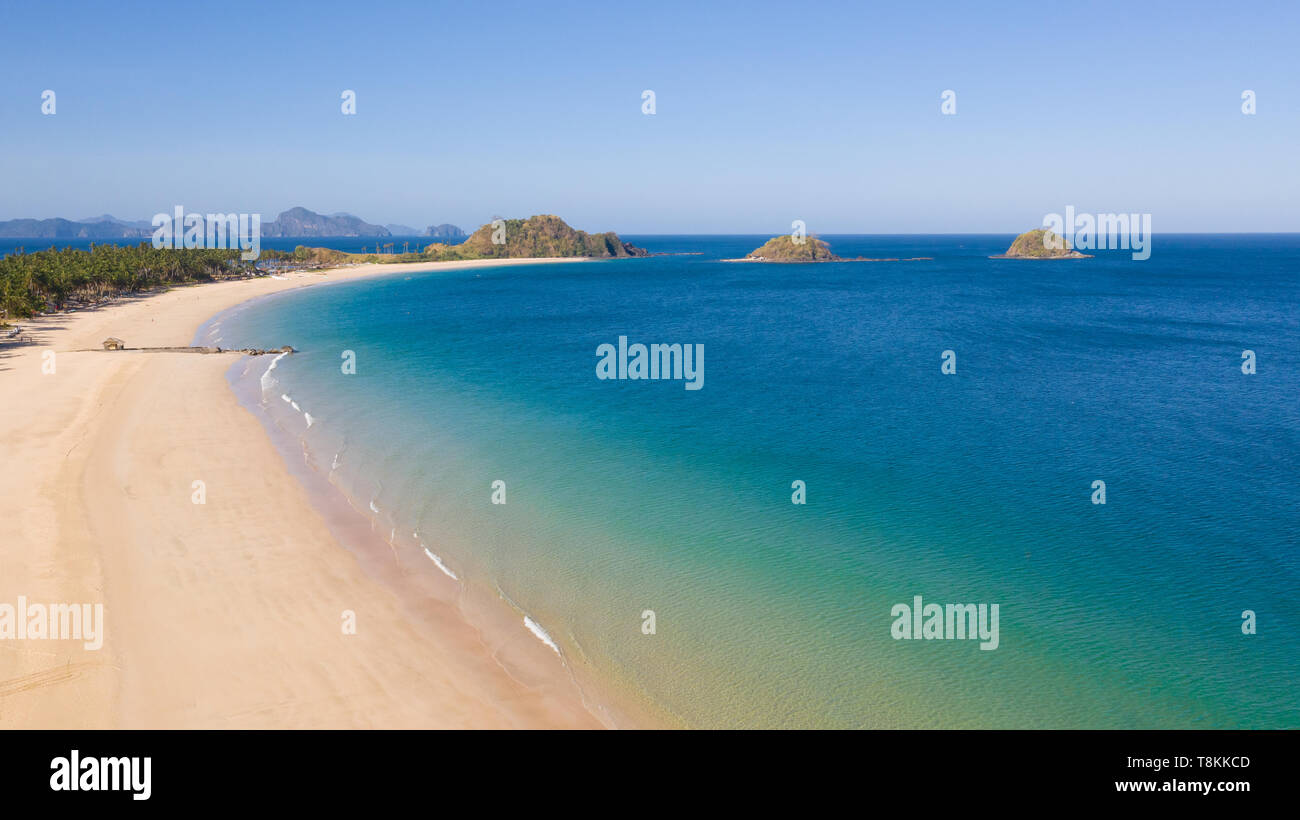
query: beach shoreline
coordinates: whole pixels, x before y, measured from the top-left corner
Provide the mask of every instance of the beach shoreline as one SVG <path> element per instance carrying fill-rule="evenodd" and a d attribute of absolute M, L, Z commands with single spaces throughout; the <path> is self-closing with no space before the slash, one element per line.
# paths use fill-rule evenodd
<path fill-rule="evenodd" d="M 236 396 L 226 375 L 239 359 L 161 351 L 95 351 L 105 336 L 119 337 L 132 347 L 186 345 L 214 316 L 251 299 L 301 287 L 409 272 L 566 261 L 525 259 L 443 263 L 373 264 L 182 287 L 23 322 L 30 343 L 0 347 L 0 444 L 20 468 L 0 477 L 0 601 L 103 604 L 102 648 L 55 636 L 0 639 L 0 728 L 298 728 L 369 727 L 598 728 L 614 724 L 584 702 L 584 695 L 546 646 L 519 624 L 508 641 L 493 639 L 465 618 L 452 590 L 401 571 L 338 541 L 337 529 L 284 459 L 261 422 Z"/>

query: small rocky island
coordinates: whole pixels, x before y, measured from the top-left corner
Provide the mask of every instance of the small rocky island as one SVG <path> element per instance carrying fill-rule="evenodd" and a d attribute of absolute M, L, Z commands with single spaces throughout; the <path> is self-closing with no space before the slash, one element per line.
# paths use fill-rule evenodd
<path fill-rule="evenodd" d="M 747 255 L 744 260 L 751 261 L 778 262 L 805 262 L 844 261 L 831 252 L 828 243 L 815 237 L 807 236 L 800 241 L 789 235 L 782 235 L 773 238 Z"/>
<path fill-rule="evenodd" d="M 869 258 L 865 257 L 845 258 L 838 256 L 831 252 L 828 243 L 815 237 L 807 236 L 800 241 L 789 235 L 782 235 L 773 238 L 741 259 L 727 259 L 721 261 L 744 262 L 767 262 L 788 263 L 833 262 L 924 261 L 933 257 L 893 258 Z"/>
<path fill-rule="evenodd" d="M 1019 235 L 1013 242 L 1005 254 L 989 257 L 997 259 L 1079 259 L 1092 257 L 1074 250 L 1066 239 L 1049 230 L 1037 229 Z"/>

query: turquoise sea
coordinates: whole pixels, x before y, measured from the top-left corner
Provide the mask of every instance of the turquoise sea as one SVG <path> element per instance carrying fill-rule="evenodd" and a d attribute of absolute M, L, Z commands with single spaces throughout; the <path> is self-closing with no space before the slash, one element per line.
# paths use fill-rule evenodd
<path fill-rule="evenodd" d="M 200 330 L 198 341 L 230 347 L 294 345 L 300 353 L 231 371 L 260 397 L 258 416 L 303 443 L 315 468 L 351 497 L 419 571 L 442 573 L 426 549 L 465 585 L 505 597 L 551 639 L 585 687 L 643 701 L 678 723 L 700 727 L 1300 728 L 1300 235 L 1155 235 L 1148 261 L 1117 250 L 1079 261 L 994 260 L 1013 236 L 824 236 L 840 256 L 933 257 L 932 261 L 769 265 L 722 262 L 759 246 L 766 236 L 624 236 L 666 257 L 397 275 L 278 294 L 233 309 Z M 895 640 L 891 609 L 918 596 L 927 603 L 999 605 L 998 648 L 983 651 L 978 640 Z M 704 345 L 703 388 L 689 391 L 682 380 L 598 380 L 597 348 L 626 342 Z M 506 504 L 492 504 L 493 481 L 505 482 Z M 793 482 L 806 486 L 806 504 L 792 504 Z M 942 373 L 944 350 L 955 353 L 956 373 Z M 1094 504 L 1094 481 L 1105 481 L 1106 504 Z M 1242 373 L 1245 350 L 1254 351 L 1256 373 Z M 1254 634 L 1243 634 L 1244 611 L 1254 612 Z M 342 372 L 347 350 L 355 354 L 355 375 Z"/>

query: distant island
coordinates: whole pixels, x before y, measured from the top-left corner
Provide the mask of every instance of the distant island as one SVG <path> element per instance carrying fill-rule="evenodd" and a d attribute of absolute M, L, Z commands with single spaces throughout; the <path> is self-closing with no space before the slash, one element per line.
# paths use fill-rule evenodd
<path fill-rule="evenodd" d="M 295 207 L 279 214 L 275 221 L 262 224 L 262 237 L 384 237 L 393 235 L 383 226 L 367 223 L 352 214 L 341 213 L 328 216 L 314 212 L 302 207 Z"/>
<path fill-rule="evenodd" d="M 874 258 L 862 257 L 846 258 L 838 256 L 831 252 L 828 243 L 816 237 L 806 236 L 799 242 L 789 235 L 782 235 L 773 238 L 741 259 L 725 259 L 721 261 L 740 262 L 797 263 L 828 262 L 929 261 L 933 257 L 892 258 Z"/>
<path fill-rule="evenodd" d="M 369 223 L 349 213 L 321 214 L 299 206 L 281 212 L 274 221 L 262 222 L 261 235 L 265 238 L 303 237 L 360 237 L 425 236 L 444 241 L 460 241 L 466 237 L 465 231 L 452 224 L 433 225 L 423 230 L 397 224 L 383 226 Z M 0 221 L 0 239 L 150 239 L 155 229 L 151 220 L 125 220 L 106 214 L 101 216 L 78 220 L 59 218 L 42 219 L 24 218 Z"/>
<path fill-rule="evenodd" d="M 442 240 L 459 241 L 466 239 L 467 235 L 462 229 L 455 225 L 447 224 L 441 224 L 427 227 L 422 235 Z"/>
<path fill-rule="evenodd" d="M 1079 259 L 1092 257 L 1074 250 L 1066 239 L 1047 229 L 1037 229 L 1019 235 L 1013 242 L 1005 254 L 989 257 L 997 259 Z"/>
<path fill-rule="evenodd" d="M 815 237 L 808 236 L 802 237 L 800 242 L 790 235 L 783 235 L 772 238 L 744 258 L 749 261 L 782 262 L 799 262 L 844 261 L 831 252 L 828 243 Z"/>
<path fill-rule="evenodd" d="M 131 239 L 150 238 L 153 229 L 150 223 L 131 223 L 106 216 L 87 220 L 72 220 L 60 218 L 42 219 L 19 219 L 0 221 L 0 238 L 9 239 Z"/>

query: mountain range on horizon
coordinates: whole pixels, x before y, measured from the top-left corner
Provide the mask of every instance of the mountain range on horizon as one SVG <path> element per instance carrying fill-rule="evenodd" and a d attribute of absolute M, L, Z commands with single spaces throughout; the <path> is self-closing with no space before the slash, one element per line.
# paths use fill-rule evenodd
<path fill-rule="evenodd" d="M 324 215 L 299 206 L 281 212 L 274 221 L 262 223 L 262 237 L 355 237 L 424 236 L 445 242 L 463 240 L 468 236 L 461 228 L 447 223 L 431 225 L 422 231 L 402 225 L 376 225 L 344 212 Z M 150 220 L 119 219 L 108 213 L 99 216 L 80 219 L 53 218 L 45 219 L 23 218 L 0 221 L 0 239 L 146 239 L 152 236 L 154 226 Z"/>

